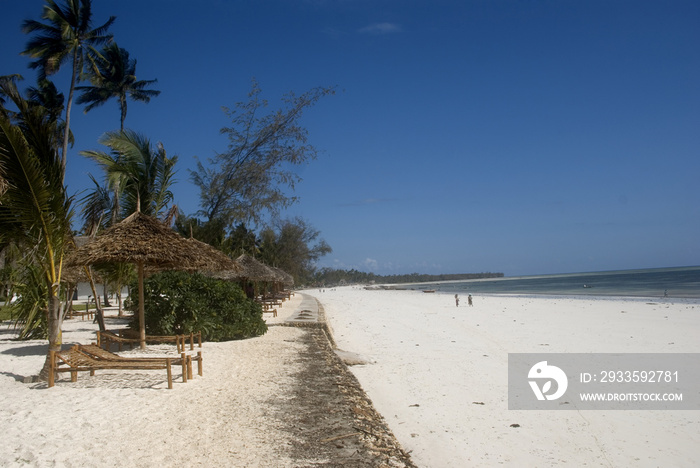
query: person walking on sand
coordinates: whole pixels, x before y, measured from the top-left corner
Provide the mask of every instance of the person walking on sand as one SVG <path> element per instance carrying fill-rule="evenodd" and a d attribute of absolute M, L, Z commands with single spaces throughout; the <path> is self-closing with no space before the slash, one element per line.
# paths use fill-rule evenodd
<path fill-rule="evenodd" d="M 470 293 L 468 296 L 468 306 L 473 306 L 472 299 L 472 297 Z"/>
<path fill-rule="evenodd" d="M 456 305 L 458 308 L 459 304 L 459 298 L 458 294 L 455 294 L 455 299 Z"/>

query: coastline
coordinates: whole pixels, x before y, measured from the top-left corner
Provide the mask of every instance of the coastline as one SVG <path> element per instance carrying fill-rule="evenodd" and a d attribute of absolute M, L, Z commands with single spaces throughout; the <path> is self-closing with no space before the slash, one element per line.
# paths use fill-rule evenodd
<path fill-rule="evenodd" d="M 386 289 L 428 289 L 450 293 L 469 294 L 523 294 L 594 297 L 598 296 L 619 297 L 655 297 L 667 299 L 675 298 L 700 299 L 700 266 L 695 266 L 683 267 L 655 268 L 644 269 L 538 275 L 515 276 L 457 281 L 446 281 L 396 284 L 377 286 Z"/>
<path fill-rule="evenodd" d="M 313 293 L 324 305 L 338 348 L 364 356 L 371 364 L 351 368 L 380 413 L 384 415 L 393 433 L 420 467 L 493 466 L 499 464 L 518 466 L 543 466 L 562 464 L 569 466 L 694 466 L 697 461 L 696 445 L 700 444 L 700 411 L 516 411 L 507 409 L 507 353 L 699 353 L 700 349 L 700 300 L 602 296 L 474 295 L 474 307 L 468 307 L 464 299 L 457 308 L 452 294 L 427 294 L 414 290 L 364 290 L 347 287 Z"/>

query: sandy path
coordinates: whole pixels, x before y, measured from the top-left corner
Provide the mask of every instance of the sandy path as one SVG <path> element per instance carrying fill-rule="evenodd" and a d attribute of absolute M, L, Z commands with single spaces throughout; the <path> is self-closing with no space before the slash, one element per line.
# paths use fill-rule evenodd
<path fill-rule="evenodd" d="M 0 459 L 12 466 L 195 466 L 209 466 L 213 459 L 227 466 L 293 466 L 284 453 L 285 445 L 290 443 L 288 435 L 275 424 L 275 418 L 270 416 L 275 400 L 282 399 L 291 391 L 299 346 L 295 341 L 302 332 L 292 328 L 276 327 L 260 339 L 229 343 L 205 343 L 204 374 L 183 385 L 176 374 L 175 390 L 168 391 L 163 372 L 142 372 L 138 378 L 127 372 L 101 373 L 95 378 L 81 375 L 76 384 L 64 379 L 47 391 L 44 384 L 3 383 L 0 419 L 3 429 L 3 443 L 0 447 Z M 251 354 L 257 359 L 245 359 Z"/>

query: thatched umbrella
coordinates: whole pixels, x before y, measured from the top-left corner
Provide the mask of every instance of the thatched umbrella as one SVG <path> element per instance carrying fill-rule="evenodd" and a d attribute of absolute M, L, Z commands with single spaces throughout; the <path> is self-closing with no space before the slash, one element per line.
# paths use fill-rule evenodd
<path fill-rule="evenodd" d="M 202 260 L 208 265 L 200 269 L 213 274 L 214 277 L 219 277 L 219 272 L 224 272 L 228 276 L 234 276 L 243 272 L 243 267 L 237 262 L 229 257 L 221 251 L 206 243 L 191 237 L 186 240 L 195 248 L 200 251 Z"/>
<path fill-rule="evenodd" d="M 225 277 L 226 279 L 239 280 L 243 285 L 247 295 L 250 297 L 255 297 L 257 291 L 253 290 L 252 293 L 247 289 L 245 285 L 248 281 L 254 283 L 254 289 L 257 288 L 257 282 L 272 282 L 276 281 L 277 277 L 276 273 L 270 268 L 253 257 L 247 254 L 243 254 L 237 258 L 236 261 L 243 269 L 243 271 L 234 275 Z"/>
<path fill-rule="evenodd" d="M 280 279 L 279 281 L 282 285 L 290 287 L 294 285 L 294 279 L 292 275 L 279 268 L 275 267 L 269 267 L 271 268 L 277 273 Z"/>
<path fill-rule="evenodd" d="M 275 281 L 277 277 L 276 273 L 271 268 L 257 260 L 253 257 L 247 254 L 243 254 L 235 260 L 243 267 L 243 272 L 241 273 L 241 277 L 252 281 Z"/>
<path fill-rule="evenodd" d="M 202 251 L 157 220 L 137 211 L 119 223 L 109 228 L 103 233 L 70 254 L 66 262 L 67 266 L 119 262 L 135 263 L 138 269 L 139 319 L 141 348 L 145 348 L 144 270 L 145 265 L 160 269 L 196 270 L 207 267 L 206 260 L 202 255 Z"/>

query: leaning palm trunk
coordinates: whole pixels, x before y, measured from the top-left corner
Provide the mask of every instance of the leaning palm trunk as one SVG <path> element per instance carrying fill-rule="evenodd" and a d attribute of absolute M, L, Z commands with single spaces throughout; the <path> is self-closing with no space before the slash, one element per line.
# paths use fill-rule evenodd
<path fill-rule="evenodd" d="M 119 289 L 116 294 L 118 303 L 118 317 L 120 317 L 120 319 L 123 315 L 123 307 L 122 300 L 121 289 Z"/>
<path fill-rule="evenodd" d="M 104 317 L 103 313 L 97 292 L 94 280 L 91 267 L 85 266 L 85 271 L 87 275 L 92 292 L 95 299 L 96 311 L 95 316 L 99 326 L 100 331 L 102 332 L 106 331 L 104 321 Z M 87 308 L 89 309 L 89 300 Z M 106 284 L 105 287 L 106 290 Z"/>
<path fill-rule="evenodd" d="M 67 162 L 67 157 L 68 145 L 70 137 L 70 119 L 76 80 L 78 72 L 78 49 L 75 49 L 73 53 L 73 66 L 68 100 L 66 105 L 65 124 L 62 146 L 61 161 L 61 182 L 64 182 Z"/>
<path fill-rule="evenodd" d="M 109 301 L 109 283 L 106 279 L 103 284 L 103 303 L 105 307 L 111 307 L 111 303 Z"/>

